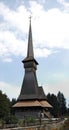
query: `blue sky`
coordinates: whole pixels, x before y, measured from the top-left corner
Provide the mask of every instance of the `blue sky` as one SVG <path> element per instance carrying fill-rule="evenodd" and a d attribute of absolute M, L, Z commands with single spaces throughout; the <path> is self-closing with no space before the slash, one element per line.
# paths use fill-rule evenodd
<path fill-rule="evenodd" d="M 15 98 L 17 98 L 20 92 L 21 86 L 23 79 L 24 75 L 24 71 L 23 64 L 20 62 L 26 57 L 27 51 L 28 39 L 29 21 L 29 17 L 31 14 L 32 18 L 32 31 L 33 39 L 34 53 L 35 57 L 39 64 L 37 70 L 37 77 L 39 85 L 42 85 L 44 89 L 46 94 L 48 94 L 48 92 L 56 94 L 60 91 L 63 93 L 67 101 L 68 104 L 69 100 L 69 0 L 52 0 L 54 1 L 48 0 L 20 0 L 10 0 L 12 1 L 6 0 L 0 0 L 0 90 L 7 94 L 10 99 Z"/>

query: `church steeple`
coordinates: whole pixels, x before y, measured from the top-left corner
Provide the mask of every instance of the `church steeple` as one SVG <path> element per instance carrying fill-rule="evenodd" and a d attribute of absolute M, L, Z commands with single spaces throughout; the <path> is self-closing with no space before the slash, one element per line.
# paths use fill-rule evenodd
<path fill-rule="evenodd" d="M 33 59 L 34 57 L 33 46 L 32 35 L 31 22 L 31 16 L 30 18 L 30 23 L 29 30 L 28 43 L 28 44 L 27 57 L 28 58 L 32 57 Z"/>
<path fill-rule="evenodd" d="M 37 66 L 38 64 L 39 63 L 35 60 L 34 56 L 33 45 L 32 33 L 31 22 L 31 16 L 30 18 L 29 29 L 28 42 L 27 55 L 27 56 L 22 62 L 24 63 L 30 61 L 34 61 Z M 36 66 L 36 68 L 37 68 L 37 67 Z"/>
<path fill-rule="evenodd" d="M 35 99 L 39 98 L 38 89 L 38 83 L 36 75 L 36 72 L 38 63 L 35 59 L 34 57 L 33 46 L 32 34 L 31 23 L 31 17 L 30 20 L 29 30 L 28 41 L 28 45 L 27 54 L 26 58 L 22 61 L 24 63 L 25 73 L 22 85 L 21 92 L 18 99 L 19 100 L 34 99 Z"/>

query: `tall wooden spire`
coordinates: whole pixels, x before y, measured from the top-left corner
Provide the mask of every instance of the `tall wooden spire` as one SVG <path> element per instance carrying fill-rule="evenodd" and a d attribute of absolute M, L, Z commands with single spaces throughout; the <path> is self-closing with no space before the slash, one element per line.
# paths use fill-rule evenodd
<path fill-rule="evenodd" d="M 34 58 L 33 45 L 32 36 L 31 23 L 31 16 L 30 18 L 30 22 L 29 31 L 28 44 L 27 57 L 30 58 L 30 57 Z"/>
<path fill-rule="evenodd" d="M 31 18 L 30 21 L 29 32 L 28 41 L 28 45 L 27 56 L 22 62 L 24 63 L 25 73 L 22 85 L 21 92 L 19 96 L 18 100 L 22 100 L 35 99 L 41 99 L 39 98 L 45 99 L 46 97 L 43 91 L 43 89 L 38 87 L 38 83 L 36 75 L 36 71 L 38 63 L 35 59 L 34 56 L 33 48 L 32 35 L 31 22 Z M 40 91 L 42 91 L 42 94 L 40 94 Z"/>
<path fill-rule="evenodd" d="M 38 98 L 39 97 L 38 90 L 38 84 L 36 75 L 36 71 L 38 63 L 35 59 L 34 57 L 33 46 L 32 34 L 31 23 L 31 17 L 30 19 L 29 32 L 28 39 L 28 43 L 27 56 L 22 62 L 24 63 L 25 73 L 22 85 L 21 92 L 18 99 L 19 100 L 34 99 Z"/>
<path fill-rule="evenodd" d="M 24 63 L 30 61 L 31 61 L 33 60 L 37 66 L 38 64 L 39 63 L 35 60 L 34 56 L 33 45 L 32 34 L 31 21 L 31 16 L 30 18 L 29 29 L 28 42 L 27 55 L 27 56 L 22 62 Z M 36 66 L 36 68 L 37 68 L 37 67 Z"/>

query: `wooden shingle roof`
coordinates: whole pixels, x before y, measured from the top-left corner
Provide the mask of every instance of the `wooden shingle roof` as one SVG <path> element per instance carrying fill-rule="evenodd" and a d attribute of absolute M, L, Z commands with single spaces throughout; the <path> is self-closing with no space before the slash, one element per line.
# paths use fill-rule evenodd
<path fill-rule="evenodd" d="M 13 104 L 14 109 L 16 107 L 20 108 L 18 107 L 46 107 L 51 108 L 52 107 L 48 102 L 43 100 L 44 101 L 40 101 L 36 100 L 37 101 L 21 101 L 17 102 L 14 106 Z"/>

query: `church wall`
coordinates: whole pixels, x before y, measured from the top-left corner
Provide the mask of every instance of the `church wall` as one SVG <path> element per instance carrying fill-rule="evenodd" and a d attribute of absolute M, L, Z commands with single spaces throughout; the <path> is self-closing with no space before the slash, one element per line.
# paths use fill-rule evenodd
<path fill-rule="evenodd" d="M 24 119 L 24 118 L 29 116 L 37 118 L 39 118 L 39 114 L 40 114 L 42 110 L 38 108 L 26 108 L 28 109 L 25 108 L 23 109 L 19 109 L 15 111 L 15 116 L 20 119 Z"/>

